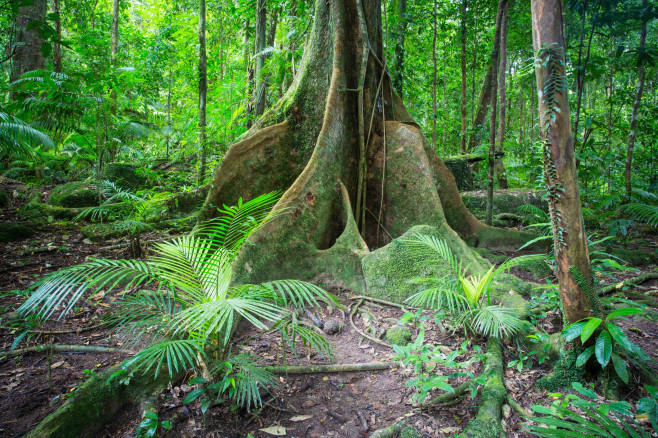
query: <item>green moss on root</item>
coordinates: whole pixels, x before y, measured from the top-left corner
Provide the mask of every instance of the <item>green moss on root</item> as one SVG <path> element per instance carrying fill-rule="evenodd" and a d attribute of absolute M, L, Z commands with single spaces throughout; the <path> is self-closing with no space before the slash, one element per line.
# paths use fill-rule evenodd
<path fill-rule="evenodd" d="M 539 379 L 536 385 L 539 389 L 543 389 L 549 391 L 556 391 L 571 388 L 572 383 L 577 382 L 582 382 L 584 379 L 584 368 L 575 366 L 577 357 L 580 353 L 579 349 L 574 348 L 560 358 L 556 363 L 553 370 L 550 374 Z"/>

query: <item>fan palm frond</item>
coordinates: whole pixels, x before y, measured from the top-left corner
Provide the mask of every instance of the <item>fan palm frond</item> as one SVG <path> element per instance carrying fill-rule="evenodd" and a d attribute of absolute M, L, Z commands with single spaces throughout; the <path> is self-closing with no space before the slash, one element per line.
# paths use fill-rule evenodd
<path fill-rule="evenodd" d="M 45 134 L 18 118 L 5 112 L 0 111 L 0 155 L 31 156 L 33 147 L 44 146 L 50 148 L 54 148 L 54 144 L 50 138 Z"/>
<path fill-rule="evenodd" d="M 416 278 L 409 281 L 415 284 L 421 285 L 422 289 L 415 294 L 409 297 L 406 301 L 412 306 L 421 308 L 434 309 L 444 308 L 454 314 L 463 312 L 470 308 L 470 304 L 466 298 L 457 287 L 455 279 L 448 276 L 442 277 Z"/>
<path fill-rule="evenodd" d="M 507 308 L 497 305 L 489 305 L 473 309 L 462 318 L 469 319 L 468 323 L 474 331 L 488 337 L 502 338 L 511 336 L 523 328 L 524 322 L 519 318 L 517 309 Z"/>
<path fill-rule="evenodd" d="M 284 361 L 285 363 L 285 349 L 286 345 L 290 348 L 294 355 L 298 358 L 296 347 L 298 338 L 301 339 L 303 345 L 308 347 L 316 351 L 326 358 L 330 360 L 334 358 L 334 352 L 331 344 L 322 334 L 317 332 L 314 327 L 309 327 L 300 322 L 295 318 L 287 317 L 278 321 L 272 328 L 279 330 L 282 338 Z"/>
<path fill-rule="evenodd" d="M 89 262 L 57 271 L 50 274 L 37 283 L 36 289 L 28 299 L 18 309 L 19 314 L 38 313 L 40 318 L 47 319 L 61 306 L 62 311 L 59 318 L 64 317 L 88 290 L 95 293 L 104 288 L 111 289 L 121 282 L 127 284 L 125 288 L 144 286 L 162 279 L 155 268 L 146 262 L 130 260 L 118 260 L 96 259 Z"/>
<path fill-rule="evenodd" d="M 177 340 L 167 340 L 154 343 L 142 350 L 126 361 L 126 366 L 133 368 L 136 371 L 141 371 L 146 372 L 155 367 L 155 377 L 157 377 L 163 364 L 166 364 L 170 376 L 174 376 L 186 369 L 195 367 L 198 355 L 205 356 L 204 348 L 204 344 L 196 340 L 188 339 L 179 339 Z"/>
<path fill-rule="evenodd" d="M 462 273 L 462 262 L 455 256 L 447 242 L 434 236 L 424 235 L 417 234 L 411 237 L 404 242 L 408 249 L 410 255 L 420 259 L 426 264 L 447 263 L 458 276 Z"/>
<path fill-rule="evenodd" d="M 632 203 L 623 205 L 620 209 L 625 212 L 627 212 L 633 216 L 635 220 L 642 221 L 652 226 L 658 226 L 658 205 L 653 205 L 641 203 Z"/>
<path fill-rule="evenodd" d="M 260 392 L 260 388 L 266 388 L 276 383 L 276 376 L 263 367 L 258 365 L 253 355 L 247 354 L 239 354 L 241 355 L 232 356 L 230 361 L 235 372 L 234 377 L 235 384 L 233 393 L 231 395 L 234 402 L 241 406 L 258 406 L 262 404 Z"/>

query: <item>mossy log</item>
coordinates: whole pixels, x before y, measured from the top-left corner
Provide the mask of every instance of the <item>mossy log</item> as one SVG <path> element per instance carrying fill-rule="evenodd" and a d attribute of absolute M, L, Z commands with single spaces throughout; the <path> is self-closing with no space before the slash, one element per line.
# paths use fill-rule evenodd
<path fill-rule="evenodd" d="M 139 405 L 142 399 L 157 391 L 164 389 L 171 379 L 167 373 L 160 374 L 156 380 L 152 374 L 133 376 L 128 384 L 122 384 L 120 378 L 108 379 L 116 372 L 121 370 L 121 366 L 116 366 L 97 376 L 92 376 L 89 380 L 79 387 L 74 396 L 66 401 L 62 406 L 48 416 L 37 426 L 27 434 L 25 438 L 41 438 L 96 437 L 107 423 L 123 408 L 129 405 Z"/>

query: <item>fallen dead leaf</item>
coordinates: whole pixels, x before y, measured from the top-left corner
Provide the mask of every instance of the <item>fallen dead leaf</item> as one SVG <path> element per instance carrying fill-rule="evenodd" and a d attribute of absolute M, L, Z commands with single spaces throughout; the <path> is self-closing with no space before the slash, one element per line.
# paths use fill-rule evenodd
<path fill-rule="evenodd" d="M 286 431 L 285 427 L 279 426 L 273 426 L 271 427 L 259 429 L 260 431 L 276 436 L 286 436 Z"/>
<path fill-rule="evenodd" d="M 296 416 L 292 416 L 294 417 L 290 418 L 290 421 L 295 422 L 304 421 L 309 419 L 313 417 L 313 415 L 300 415 Z"/>

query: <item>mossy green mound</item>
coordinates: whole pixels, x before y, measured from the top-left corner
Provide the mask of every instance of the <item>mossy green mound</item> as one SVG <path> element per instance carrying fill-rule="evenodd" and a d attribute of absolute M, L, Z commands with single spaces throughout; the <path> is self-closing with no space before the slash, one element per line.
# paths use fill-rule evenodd
<path fill-rule="evenodd" d="M 399 238 L 392 241 L 387 245 L 365 255 L 362 261 L 362 266 L 367 288 L 368 295 L 401 303 L 420 290 L 419 285 L 411 283 L 410 280 L 416 277 L 442 276 L 449 272 L 445 265 L 427 265 L 409 253 L 405 240 L 416 234 L 424 234 L 438 237 L 442 237 L 438 230 L 434 227 L 422 225 L 413 227 Z"/>
<path fill-rule="evenodd" d="M 560 358 L 556 363 L 551 373 L 539 379 L 536 385 L 539 389 L 544 389 L 548 391 L 556 391 L 571 388 L 573 382 L 582 382 L 585 374 L 583 367 L 576 366 L 576 360 L 582 349 L 578 349 L 574 348 Z"/>
<path fill-rule="evenodd" d="M 24 223 L 20 223 L 0 222 L 0 242 L 4 243 L 22 240 L 33 236 L 33 230 L 28 224 Z"/>
<path fill-rule="evenodd" d="M 81 232 L 85 237 L 94 242 L 100 242 L 125 235 L 125 229 L 118 226 L 114 223 L 96 223 L 85 226 L 81 230 Z"/>
<path fill-rule="evenodd" d="M 411 426 L 406 426 L 400 433 L 400 438 L 422 438 L 422 436 L 415 428 Z"/>
<path fill-rule="evenodd" d="M 96 206 L 100 204 L 100 198 L 99 191 L 94 187 L 88 183 L 83 181 L 76 181 L 64 184 L 53 189 L 48 202 L 52 205 L 67 208 L 80 208 Z"/>
<path fill-rule="evenodd" d="M 207 185 L 191 191 L 178 193 L 170 198 L 166 204 L 169 211 L 173 213 L 189 213 L 198 208 L 202 207 L 211 186 Z"/>
<path fill-rule="evenodd" d="M 411 342 L 412 338 L 412 334 L 409 328 L 402 326 L 397 325 L 390 328 L 386 331 L 386 338 L 391 344 L 396 345 L 404 346 Z"/>
<path fill-rule="evenodd" d="M 109 181 L 124 189 L 134 190 L 138 188 L 144 183 L 144 179 L 137 174 L 136 168 L 133 164 L 117 163 L 106 164 L 101 175 L 101 179 Z"/>

